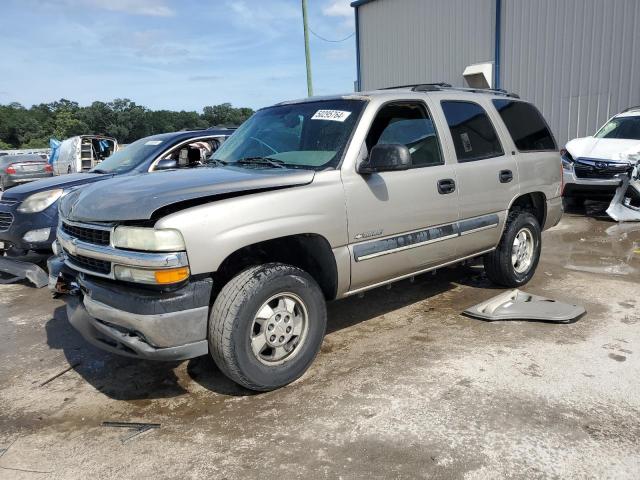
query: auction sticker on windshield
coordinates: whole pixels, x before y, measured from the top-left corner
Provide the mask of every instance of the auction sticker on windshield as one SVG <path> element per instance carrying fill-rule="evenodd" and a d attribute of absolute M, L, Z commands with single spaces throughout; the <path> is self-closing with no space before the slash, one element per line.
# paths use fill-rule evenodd
<path fill-rule="evenodd" d="M 150 140 L 146 142 L 145 145 L 158 145 L 162 143 L 162 140 Z"/>
<path fill-rule="evenodd" d="M 313 120 L 328 120 L 332 121 L 343 122 L 350 116 L 351 112 L 347 111 L 335 110 L 319 110 L 310 118 Z"/>

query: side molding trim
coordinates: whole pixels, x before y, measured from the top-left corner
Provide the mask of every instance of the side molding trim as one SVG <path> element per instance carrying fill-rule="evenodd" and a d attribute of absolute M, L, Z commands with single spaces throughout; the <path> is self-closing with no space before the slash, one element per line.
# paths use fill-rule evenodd
<path fill-rule="evenodd" d="M 497 214 L 490 214 L 443 225 L 429 228 L 381 239 L 365 242 L 355 245 L 353 249 L 355 262 L 358 262 L 401 251 L 418 247 L 493 228 L 497 228 L 499 224 L 499 218 Z"/>

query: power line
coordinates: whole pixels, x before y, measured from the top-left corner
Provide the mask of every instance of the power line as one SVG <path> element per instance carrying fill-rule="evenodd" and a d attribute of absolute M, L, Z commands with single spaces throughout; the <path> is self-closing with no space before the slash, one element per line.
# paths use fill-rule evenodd
<path fill-rule="evenodd" d="M 339 43 L 347 40 L 351 38 L 355 35 L 355 32 L 353 32 L 344 38 L 337 40 L 333 40 L 325 38 L 314 32 L 309 26 L 308 29 L 313 35 L 321 40 L 328 42 L 335 43 Z"/>

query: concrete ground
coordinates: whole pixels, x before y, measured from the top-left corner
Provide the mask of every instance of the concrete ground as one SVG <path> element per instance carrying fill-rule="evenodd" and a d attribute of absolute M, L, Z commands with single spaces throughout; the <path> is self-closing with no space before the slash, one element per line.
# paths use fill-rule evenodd
<path fill-rule="evenodd" d="M 640 224 L 616 224 L 607 219 L 600 204 L 587 204 L 587 210 L 566 214 L 559 226 L 544 234 L 542 262 L 526 291 L 584 305 L 589 313 L 577 322 L 567 325 L 527 322 L 488 323 L 460 316 L 462 309 L 498 294 L 476 268 L 458 267 L 422 277 L 329 305 L 329 328 L 322 350 L 309 372 L 293 385 L 270 393 L 256 394 L 243 390 L 222 376 L 208 357 L 174 364 L 133 361 L 101 352 L 85 343 L 68 324 L 61 301 L 51 300 L 47 291 L 23 285 L 0 286 L 0 478 L 261 478 L 440 478 L 444 479 L 541 478 L 639 478 L 640 465 Z M 100 426 L 103 421 L 158 422 L 163 426 L 121 443 L 128 431 Z M 41 387 L 43 382 L 73 365 L 72 369 Z"/>

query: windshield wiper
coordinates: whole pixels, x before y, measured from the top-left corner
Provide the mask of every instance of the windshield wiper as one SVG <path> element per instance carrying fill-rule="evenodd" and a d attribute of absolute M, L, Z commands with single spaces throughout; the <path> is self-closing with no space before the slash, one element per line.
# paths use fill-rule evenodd
<path fill-rule="evenodd" d="M 247 157 L 240 159 L 235 162 L 236 164 L 255 165 L 261 165 L 270 166 L 276 168 L 286 168 L 283 161 L 269 158 L 267 157 L 259 157 Z"/>
<path fill-rule="evenodd" d="M 100 169 L 94 169 L 90 171 L 90 173 L 105 174 L 111 173 L 112 172 Z"/>
<path fill-rule="evenodd" d="M 223 160 L 210 157 L 210 158 L 206 160 L 203 164 L 204 165 L 208 165 L 213 164 L 217 166 L 224 166 L 228 164 L 228 162 Z"/>

